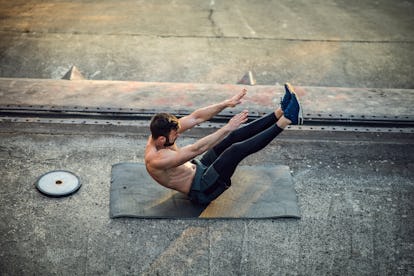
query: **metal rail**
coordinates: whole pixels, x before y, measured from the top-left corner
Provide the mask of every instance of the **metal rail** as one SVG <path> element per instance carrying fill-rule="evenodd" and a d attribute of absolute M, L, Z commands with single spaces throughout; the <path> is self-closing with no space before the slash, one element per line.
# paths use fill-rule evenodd
<path fill-rule="evenodd" d="M 155 109 L 121 108 L 113 107 L 92 107 L 70 106 L 27 105 L 9 105 L 0 106 L 0 117 L 1 121 L 21 122 L 34 122 L 45 123 L 50 122 L 71 123 L 75 124 L 84 123 L 126 125 L 133 124 L 147 124 L 142 121 L 148 122 L 153 115 L 162 111 Z M 304 116 L 304 125 L 299 128 L 304 129 L 308 129 L 338 131 L 361 131 L 376 132 L 380 131 L 414 133 L 414 116 L 409 115 L 399 116 L 375 115 L 356 115 L 350 114 L 320 113 L 316 114 L 306 113 Z M 208 124 L 204 124 L 205 127 L 216 127 L 227 122 L 237 111 L 224 111 L 219 114 L 210 120 Z M 185 116 L 191 113 L 190 110 L 181 109 L 179 110 L 161 110 L 177 115 L 178 117 Z M 253 120 L 263 115 L 261 112 L 249 112 L 249 121 Z"/>

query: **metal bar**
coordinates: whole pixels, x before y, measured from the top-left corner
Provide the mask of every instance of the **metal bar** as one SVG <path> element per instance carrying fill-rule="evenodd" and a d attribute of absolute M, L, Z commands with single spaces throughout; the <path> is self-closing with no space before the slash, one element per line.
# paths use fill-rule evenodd
<path fill-rule="evenodd" d="M 48 124 L 71 125 L 99 125 L 122 126 L 149 127 L 149 120 L 113 120 L 99 119 L 77 118 L 56 118 L 22 117 L 0 117 L 0 123 L 29 123 Z M 399 128 L 395 127 L 389 128 L 381 126 L 374 127 L 358 126 L 339 126 L 331 125 L 333 126 L 320 125 L 316 126 L 303 125 L 299 126 L 290 126 L 287 128 L 294 130 L 333 132 L 342 132 L 389 133 L 414 134 L 414 127 L 406 128 Z M 199 125 L 198 128 L 211 129 L 216 129 L 222 127 L 224 123 L 217 123 L 208 121 Z"/>
<path fill-rule="evenodd" d="M 26 117 L 53 119 L 67 119 L 110 120 L 116 120 L 120 121 L 127 120 L 149 120 L 154 114 L 162 111 L 156 109 L 142 109 L 109 107 L 92 107 L 70 106 L 24 105 L 4 105 L 0 107 L 0 117 Z M 377 115 L 363 115 L 324 113 L 314 114 L 308 113 L 304 115 L 304 125 L 309 126 L 322 126 L 367 127 L 390 128 L 414 128 L 414 116 L 408 115 L 397 116 Z M 226 123 L 237 111 L 225 110 L 210 120 L 213 123 Z M 179 110 L 161 110 L 164 112 L 170 112 L 175 114 L 179 117 L 186 116 L 192 112 L 189 110 L 181 109 Z M 264 114 L 254 111 L 249 113 L 249 120 L 251 121 L 258 118 Z"/>

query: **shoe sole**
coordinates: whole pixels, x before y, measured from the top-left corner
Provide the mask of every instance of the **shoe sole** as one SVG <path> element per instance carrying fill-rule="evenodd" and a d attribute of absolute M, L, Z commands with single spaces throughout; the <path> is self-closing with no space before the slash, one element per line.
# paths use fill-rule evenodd
<path fill-rule="evenodd" d="M 299 106 L 298 119 L 298 125 L 303 125 L 304 120 L 303 115 L 303 110 L 299 99 L 296 93 L 293 92 L 293 93 L 295 96 L 297 100 Z"/>
<path fill-rule="evenodd" d="M 297 101 L 299 106 L 298 119 L 298 125 L 303 125 L 304 120 L 303 115 L 303 111 L 299 98 L 294 89 L 290 83 L 286 83 L 285 86 L 289 91 L 291 94 L 295 95 L 295 97 Z"/>
<path fill-rule="evenodd" d="M 284 84 L 285 90 L 286 91 L 287 91 L 291 94 L 295 93 L 294 92 L 294 90 L 291 84 L 290 83 L 286 83 Z"/>

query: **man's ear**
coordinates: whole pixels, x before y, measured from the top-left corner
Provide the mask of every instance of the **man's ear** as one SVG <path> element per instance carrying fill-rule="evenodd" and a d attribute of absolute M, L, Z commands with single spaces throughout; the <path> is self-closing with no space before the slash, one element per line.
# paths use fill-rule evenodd
<path fill-rule="evenodd" d="M 156 144 L 156 145 L 161 146 L 163 146 L 166 142 L 166 137 L 162 136 L 160 136 L 155 140 Z"/>

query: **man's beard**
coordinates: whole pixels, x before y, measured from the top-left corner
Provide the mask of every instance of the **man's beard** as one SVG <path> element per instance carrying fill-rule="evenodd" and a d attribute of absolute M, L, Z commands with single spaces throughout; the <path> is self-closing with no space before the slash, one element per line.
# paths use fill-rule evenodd
<path fill-rule="evenodd" d="M 172 142 L 171 143 L 168 137 L 164 137 L 166 138 L 166 142 L 164 143 L 164 147 L 169 147 L 174 145 L 175 144 L 175 140 Z"/>

